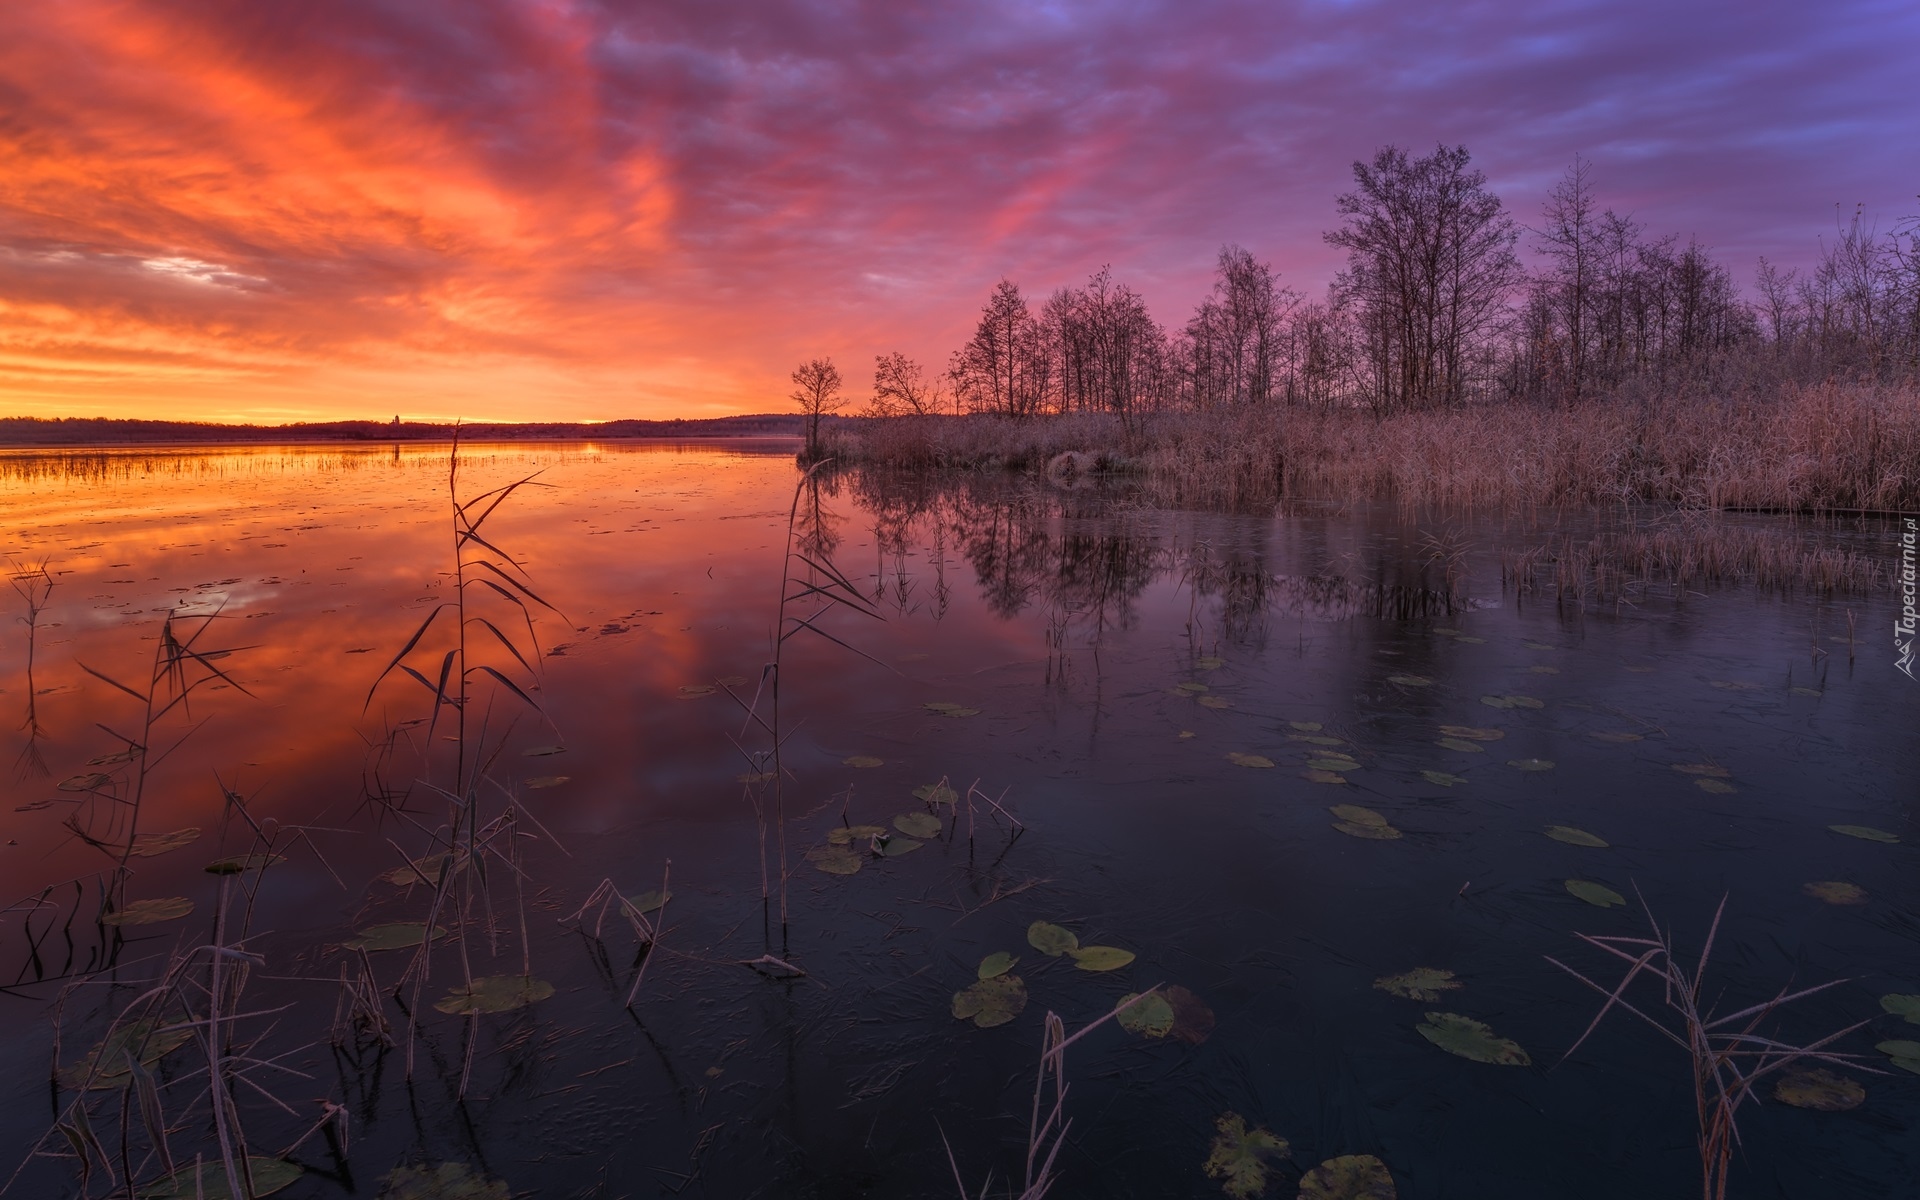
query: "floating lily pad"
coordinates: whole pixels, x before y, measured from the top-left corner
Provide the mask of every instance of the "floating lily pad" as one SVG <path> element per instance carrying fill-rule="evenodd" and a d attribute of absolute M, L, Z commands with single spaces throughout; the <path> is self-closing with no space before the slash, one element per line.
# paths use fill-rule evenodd
<path fill-rule="evenodd" d="M 181 848 L 197 840 L 201 831 L 197 828 L 186 828 L 166 833 L 136 835 L 129 852 L 134 857 L 152 857 Z"/>
<path fill-rule="evenodd" d="M 558 775 L 560 776 L 542 776 L 528 779 L 525 786 L 530 789 L 541 790 L 548 789 L 560 786 L 570 781 L 570 776 Z"/>
<path fill-rule="evenodd" d="M 1427 687 L 1432 685 L 1433 679 L 1424 676 L 1407 674 L 1398 674 L 1387 677 L 1389 682 L 1408 687 Z"/>
<path fill-rule="evenodd" d="M 915 838 L 927 839 L 935 837 L 943 829 L 940 819 L 927 812 L 912 812 L 893 817 L 893 824 L 896 829 Z"/>
<path fill-rule="evenodd" d="M 1043 921 L 1034 921 L 1027 931 L 1028 942 L 1034 948 L 1051 957 L 1058 957 L 1077 949 L 1079 945 L 1077 935 L 1063 927 Z"/>
<path fill-rule="evenodd" d="M 1499 695 L 1487 695 L 1480 698 L 1481 704 L 1500 709 L 1510 709 L 1516 706 L 1508 697 Z"/>
<path fill-rule="evenodd" d="M 1485 644 L 1486 639 L 1480 637 L 1464 634 L 1459 634 L 1454 637 L 1457 642 L 1465 644 Z"/>
<path fill-rule="evenodd" d="M 706 697 L 714 694 L 717 690 L 714 684 L 694 684 L 681 686 L 678 690 L 679 697 L 689 699 Z"/>
<path fill-rule="evenodd" d="M 419 922 L 400 922 L 374 925 L 357 932 L 355 937 L 341 943 L 347 949 L 360 949 L 373 952 L 407 949 L 421 945 L 426 938 L 426 925 Z M 446 936 L 447 929 L 435 925 L 432 936 L 437 939 Z"/>
<path fill-rule="evenodd" d="M 260 870 L 285 861 L 285 855 L 262 853 L 252 853 L 219 859 L 208 864 L 204 869 L 208 874 L 223 875 L 239 874 L 253 870 Z"/>
<path fill-rule="evenodd" d="M 1351 804 L 1338 804 L 1330 807 L 1329 811 L 1342 820 L 1359 824 L 1386 827 L 1390 822 L 1381 814 L 1369 808 Z"/>
<path fill-rule="evenodd" d="M 1567 844 L 1593 848 L 1609 848 L 1609 843 L 1595 835 L 1586 831 L 1573 827 L 1559 825 L 1547 826 L 1545 832 L 1548 837 Z"/>
<path fill-rule="evenodd" d="M 953 804 L 957 802 L 958 793 L 944 782 L 938 782 L 923 785 L 914 789 L 911 794 L 915 798 L 930 804 Z"/>
<path fill-rule="evenodd" d="M 837 827 L 828 832 L 829 844 L 842 846 L 866 842 L 873 837 L 886 834 L 887 830 L 883 826 L 867 824 Z"/>
<path fill-rule="evenodd" d="M 1734 691 L 1750 691 L 1761 690 L 1764 686 L 1763 684 L 1741 681 L 1709 680 L 1710 686 L 1723 690 Z"/>
<path fill-rule="evenodd" d="M 1820 1068 L 1798 1068 L 1787 1071 L 1776 1084 L 1773 1094 L 1775 1099 L 1791 1106 L 1820 1111 L 1846 1111 L 1858 1107 L 1866 1097 L 1865 1088 L 1855 1081 Z"/>
<path fill-rule="evenodd" d="M 745 685 L 750 681 L 748 677 L 736 674 L 719 677 L 715 682 L 720 685 L 728 687 L 740 687 Z"/>
<path fill-rule="evenodd" d="M 1508 760 L 1507 765 L 1522 772 L 1542 772 L 1554 769 L 1556 765 L 1554 761 L 1535 758 L 1526 758 L 1524 759 Z"/>
<path fill-rule="evenodd" d="M 1397 1193 L 1390 1171 L 1383 1161 L 1373 1155 L 1346 1155 L 1326 1160 L 1303 1176 L 1300 1182 L 1298 1200 L 1397 1200 Z"/>
<path fill-rule="evenodd" d="M 1896 1067 L 1920 1075 L 1920 1041 L 1906 1040 L 1892 1040 L 1876 1044 L 1876 1050 L 1888 1056 Z"/>
<path fill-rule="evenodd" d="M 76 775 L 63 780 L 56 785 L 58 790 L 65 792 L 86 792 L 105 788 L 113 782 L 112 776 L 104 773 L 95 772 Z"/>
<path fill-rule="evenodd" d="M 444 865 L 452 855 L 442 853 L 430 855 L 414 860 L 410 864 L 392 869 L 382 874 L 381 878 L 390 883 L 404 885 L 417 883 L 436 884 Z M 458 860 L 453 869 L 457 871 L 465 868 L 465 860 Z"/>
<path fill-rule="evenodd" d="M 502 975 L 474 979 L 470 986 L 455 987 L 433 1007 L 445 1014 L 467 1015 L 513 1011 L 550 997 L 555 990 L 548 982 L 526 975 Z"/>
<path fill-rule="evenodd" d="M 1370 840 L 1397 840 L 1404 836 L 1403 831 L 1390 825 L 1344 821 L 1334 822 L 1332 827 L 1338 831 L 1353 837 Z"/>
<path fill-rule="evenodd" d="M 566 748 L 559 745 L 545 745 L 530 748 L 522 751 L 523 757 L 535 757 L 552 756 L 566 753 Z"/>
<path fill-rule="evenodd" d="M 1342 785 L 1346 783 L 1345 777 L 1337 772 L 1314 768 L 1310 768 L 1302 773 L 1302 777 L 1311 782 L 1326 784 Z"/>
<path fill-rule="evenodd" d="M 1476 727 L 1456 725 L 1442 725 L 1439 730 L 1444 736 L 1475 741 L 1494 741 L 1503 739 L 1506 735 L 1504 730 L 1491 727 Z"/>
<path fill-rule="evenodd" d="M 1456 738 L 1448 737 L 1437 740 L 1435 744 L 1447 749 L 1463 753 L 1484 753 L 1484 748 L 1474 742 Z"/>
<path fill-rule="evenodd" d="M 1841 881 L 1816 881 L 1803 885 L 1803 892 L 1809 896 L 1834 906 L 1853 906 L 1866 904 L 1868 897 L 1866 890 L 1852 883 Z"/>
<path fill-rule="evenodd" d="M 1453 787 L 1467 782 L 1466 778 L 1445 772 L 1434 770 L 1422 770 L 1421 777 L 1428 782 L 1442 787 Z"/>
<path fill-rule="evenodd" d="M 1205 671 L 1213 671 L 1219 669 L 1225 665 L 1225 659 L 1215 656 L 1209 656 L 1196 659 L 1194 665 L 1197 669 Z"/>
<path fill-rule="evenodd" d="M 985 957 L 977 967 L 977 977 L 982 980 L 994 978 L 1006 974 L 1018 961 L 1017 957 L 1006 951 L 997 951 Z"/>
<path fill-rule="evenodd" d="M 1565 880 L 1564 885 L 1566 890 L 1574 896 L 1590 904 L 1604 908 L 1619 906 L 1626 904 L 1625 897 L 1613 890 L 1595 882 L 1584 880 Z"/>
<path fill-rule="evenodd" d="M 1795 695 L 1815 697 L 1823 695 L 1822 691 L 1818 689 L 1799 686 L 1789 688 L 1789 692 Z"/>
<path fill-rule="evenodd" d="M 963 991 L 953 994 L 950 1011 L 956 1019 L 971 1020 L 978 1028 L 989 1028 L 1009 1023 L 1025 1008 L 1028 998 L 1025 984 L 1018 976 L 1003 975 L 978 980 Z"/>
<path fill-rule="evenodd" d="M 1310 721 L 1290 721 L 1289 726 L 1296 731 L 1304 733 L 1317 733 L 1323 729 L 1322 723 Z"/>
<path fill-rule="evenodd" d="M 953 718 L 965 718 L 978 715 L 981 710 L 964 706 L 950 702 L 928 702 L 923 706 L 928 710 L 942 716 Z"/>
<path fill-rule="evenodd" d="M 1175 1015 L 1171 1003 L 1157 991 L 1143 997 L 1138 993 L 1129 993 L 1121 998 L 1116 1019 L 1123 1028 L 1138 1035 L 1154 1038 L 1164 1038 L 1170 1034 L 1175 1024 Z"/>
<path fill-rule="evenodd" d="M 1528 649 L 1545 651 L 1558 649 L 1553 645 L 1532 640 L 1523 640 L 1522 645 Z"/>
<path fill-rule="evenodd" d="M 139 1190 L 140 1200 L 234 1200 L 224 1164 L 218 1159 L 182 1169 Z M 305 1173 L 300 1166 L 283 1160 L 263 1157 L 248 1157 L 242 1182 L 251 1179 L 253 1197 L 263 1197 L 279 1192 L 297 1181 Z"/>
<path fill-rule="evenodd" d="M 903 836 L 886 836 L 873 839 L 875 851 L 883 857 L 900 857 L 920 849 L 926 843 Z"/>
<path fill-rule="evenodd" d="M 843 765 L 859 769 L 872 769 L 881 767 L 885 765 L 885 760 L 880 758 L 868 755 L 854 755 L 843 759 Z"/>
<path fill-rule="evenodd" d="M 1197 702 L 1200 706 L 1217 710 L 1224 710 L 1233 707 L 1231 702 L 1221 697 L 1210 695 L 1203 695 L 1198 698 Z"/>
<path fill-rule="evenodd" d="M 1695 786 L 1704 791 L 1714 794 L 1733 794 L 1738 790 L 1724 781 L 1716 778 L 1699 778 L 1694 780 Z"/>
<path fill-rule="evenodd" d="M 106 1090 L 118 1088 L 130 1078 L 129 1057 L 136 1055 L 142 1066 L 151 1068 L 168 1054 L 191 1041 L 193 1037 L 191 1030 L 184 1028 L 165 1028 L 160 1021 L 141 1019 L 120 1025 L 79 1060 L 60 1073 L 61 1082 L 67 1087 Z"/>
<path fill-rule="evenodd" d="M 1889 844 L 1896 844 L 1901 840 L 1899 835 L 1875 828 L 1848 824 L 1835 824 L 1828 827 L 1831 831 L 1851 837 Z"/>
<path fill-rule="evenodd" d="M 1644 740 L 1643 735 L 1637 733 L 1620 731 L 1597 731 L 1590 735 L 1596 739 L 1604 742 L 1624 744 Z"/>
<path fill-rule="evenodd" d="M 1404 998 L 1430 1002 L 1439 1000 L 1443 991 L 1457 990 L 1463 987 L 1451 970 L 1425 967 L 1418 967 L 1402 974 L 1377 978 L 1372 985 L 1376 988 Z"/>
<path fill-rule="evenodd" d="M 1308 760 L 1307 766 L 1314 770 L 1332 772 L 1342 772 L 1360 769 L 1360 763 L 1350 758 L 1319 757 Z"/>
<path fill-rule="evenodd" d="M 1072 949 L 1067 952 L 1075 961 L 1076 969 L 1092 972 L 1104 972 L 1119 969 L 1132 963 L 1136 956 L 1132 951 L 1110 946 L 1095 945 Z"/>
<path fill-rule="evenodd" d="M 1212 1009 L 1196 994 L 1181 985 L 1167 985 L 1156 994 L 1164 996 L 1172 1008 L 1174 1015 L 1173 1038 L 1191 1045 L 1198 1045 L 1208 1038 L 1215 1027 L 1216 1019 Z"/>
<path fill-rule="evenodd" d="M 397 1169 L 384 1177 L 380 1200 L 511 1200 L 511 1191 L 506 1183 L 488 1178 L 464 1163 L 444 1163 L 436 1166 Z"/>
<path fill-rule="evenodd" d="M 1884 1011 L 1890 1014 L 1902 1017 L 1907 1023 L 1920 1025 L 1920 994 L 1891 994 L 1880 997 L 1880 1003 Z"/>
<path fill-rule="evenodd" d="M 131 902 L 117 911 L 101 916 L 102 924 L 118 926 L 140 926 L 181 918 L 190 914 L 194 908 L 193 902 L 185 898 L 175 897 L 160 899 L 148 899 Z"/>
<path fill-rule="evenodd" d="M 1208 1177 L 1221 1180 L 1225 1194 L 1235 1200 L 1250 1200 L 1263 1194 L 1269 1185 L 1269 1160 L 1289 1157 L 1289 1142 L 1263 1128 L 1248 1129 L 1244 1118 L 1235 1112 L 1217 1117 L 1215 1138 L 1202 1168 Z"/>
<path fill-rule="evenodd" d="M 1340 746 L 1345 744 L 1344 740 L 1337 737 L 1318 734 L 1289 734 L 1288 740 L 1307 744 L 1332 747 Z"/>
<path fill-rule="evenodd" d="M 1428 1012 L 1426 1016 L 1426 1023 L 1418 1027 L 1418 1032 L 1434 1045 L 1450 1053 L 1475 1061 L 1497 1065 L 1529 1066 L 1532 1062 L 1526 1051 L 1514 1041 L 1495 1036 L 1486 1024 L 1458 1014 L 1445 1012 Z"/>
<path fill-rule="evenodd" d="M 1270 759 L 1263 756 L 1238 752 L 1230 752 L 1226 756 L 1230 762 L 1242 767 L 1266 769 L 1274 767 L 1275 763 Z"/>
<path fill-rule="evenodd" d="M 858 872 L 864 866 L 864 857 L 845 844 L 831 844 L 827 846 L 810 848 L 805 854 L 806 860 L 817 869 L 828 874 L 847 876 Z"/>
<path fill-rule="evenodd" d="M 1204 683 L 1189 681 L 1176 685 L 1174 692 L 1185 695 L 1197 695 L 1209 692 L 1210 688 Z"/>
<path fill-rule="evenodd" d="M 1182 729 L 1177 733 L 1177 740 L 1186 740 L 1195 738 L 1197 735 L 1194 731 Z"/>
<path fill-rule="evenodd" d="M 1687 763 L 1685 764 L 1672 764 L 1672 769 L 1678 772 L 1694 776 L 1718 778 L 1728 778 L 1732 775 L 1729 769 L 1715 764 L 1703 763 Z"/>
<path fill-rule="evenodd" d="M 670 891 L 664 892 L 658 889 L 652 889 L 628 898 L 628 902 L 637 913 L 644 915 L 652 913 L 662 908 L 674 896 Z"/>

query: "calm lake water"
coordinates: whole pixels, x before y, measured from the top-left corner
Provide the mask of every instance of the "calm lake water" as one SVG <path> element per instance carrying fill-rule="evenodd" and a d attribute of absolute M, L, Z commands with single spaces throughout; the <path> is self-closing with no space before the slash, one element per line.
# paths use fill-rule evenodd
<path fill-rule="evenodd" d="M 1830 599 L 1741 588 L 1581 607 L 1504 590 L 1498 554 L 1587 516 L 1415 518 L 1376 506 L 1306 505 L 1272 517 L 1154 511 L 1117 486 L 1064 490 L 1036 480 L 833 475 L 800 490 L 797 545 L 854 584 L 871 613 L 832 609 L 786 643 L 779 690 L 789 925 L 761 903 L 762 731 L 744 713 L 768 658 L 798 473 L 789 444 L 463 447 L 463 496 L 539 473 L 490 517 L 471 557 L 521 561 L 532 626 L 494 590 L 469 593 L 533 669 L 475 624 L 470 654 L 527 693 L 476 676 L 463 736 L 485 771 L 474 797 L 490 850 L 479 886 L 452 879 L 429 974 L 393 994 L 414 952 L 369 952 L 390 1051 L 337 1020 L 354 932 L 427 918 L 435 889 L 386 879 L 448 838 L 458 721 L 433 706 L 444 624 L 374 686 L 451 584 L 446 446 L 195 449 L 0 454 L 0 558 L 47 569 L 55 586 L 29 637 L 24 598 L 12 593 L 0 664 L 8 774 L 0 945 L 0 1173 L 25 1163 L 9 1196 L 92 1196 L 55 1128 L 76 1093 L 49 1080 L 92 1048 L 181 952 L 208 945 L 223 889 L 255 955 L 230 1031 L 247 1065 L 236 1108 L 255 1154 L 278 1155 L 339 1103 L 352 1138 L 300 1143 L 289 1199 L 382 1195 L 390 1171 L 454 1162 L 533 1197 L 953 1196 L 943 1136 L 972 1190 L 1020 1178 L 1044 1014 L 1075 1030 L 1151 985 L 1185 990 L 1172 1037 L 1106 1026 L 1072 1046 L 1058 1197 L 1221 1196 L 1201 1168 L 1224 1113 L 1290 1140 L 1265 1193 L 1293 1197 L 1300 1172 L 1333 1155 L 1378 1154 L 1405 1198 L 1697 1197 L 1691 1082 L 1683 1053 L 1618 1011 L 1566 1062 L 1600 1001 L 1545 956 L 1612 981 L 1619 973 L 1574 934 L 1644 934 L 1636 889 L 1689 956 L 1727 896 L 1706 995 L 1722 1013 L 1831 978 L 1851 981 L 1789 1008 L 1764 1029 L 1800 1041 L 1867 1020 L 1838 1047 L 1861 1055 L 1865 1102 L 1845 1113 L 1749 1104 L 1732 1193 L 1744 1197 L 1909 1196 L 1920 1171 L 1920 1083 L 1873 1047 L 1920 1036 L 1879 998 L 1920 992 L 1920 690 L 1891 666 L 1892 595 Z M 102 676 L 144 692 L 168 615 L 220 671 L 148 737 L 140 807 L 128 805 L 144 705 Z M 217 1154 L 203 1054 L 188 1044 L 152 1066 L 176 1161 Z M 624 918 L 568 922 L 604 879 L 628 897 L 658 888 L 672 861 L 664 932 L 629 1007 L 639 942 Z M 950 1009 L 996 951 L 1012 953 L 1029 1002 L 1009 1023 L 982 1029 Z M 1526 1049 L 1531 1066 L 1496 1066 L 1445 1053 L 1419 1032 L 1429 1012 L 1461 1013 Z M 553 995 L 476 1021 L 431 1009 L 466 976 L 536 976 Z M 123 902 L 183 898 L 192 912 L 147 924 L 100 924 L 101 890 L 134 837 Z M 1035 921 L 1136 956 L 1105 972 L 1029 944 Z M 224 878 L 205 865 L 255 846 L 234 794 L 285 860 Z M 1454 972 L 1461 987 L 1424 1002 L 1373 985 L 1421 966 Z M 899 819 L 928 835 L 836 850 L 833 830 Z M 118 1152 L 125 1089 L 89 1092 L 92 1130 Z M 127 1100 L 136 1179 L 164 1175 Z M 996 801 L 929 805 L 913 792 L 943 780 Z M 1438 535 L 1464 549 L 1453 588 L 1422 546 Z M 1604 908 L 1569 893 L 1567 880 L 1601 884 L 1629 902 Z M 807 972 L 781 981 L 740 965 L 768 953 Z M 416 982 L 423 1001 L 409 1082 L 404 1032 Z M 1861 545 L 1896 553 L 1892 531 L 1864 530 Z"/>

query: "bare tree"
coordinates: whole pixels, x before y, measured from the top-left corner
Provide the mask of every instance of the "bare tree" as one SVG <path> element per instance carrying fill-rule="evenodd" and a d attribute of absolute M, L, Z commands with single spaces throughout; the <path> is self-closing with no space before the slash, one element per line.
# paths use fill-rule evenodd
<path fill-rule="evenodd" d="M 1004 279 L 998 283 L 985 306 L 973 338 L 954 355 L 949 371 L 958 398 L 965 398 L 976 411 L 994 412 L 1013 417 L 1026 417 L 1038 414 L 1050 390 L 1051 362 L 1041 341 L 1039 327 L 1017 285 Z"/>
<path fill-rule="evenodd" d="M 1329 244 L 1348 250 L 1348 266 L 1336 285 L 1342 302 L 1359 308 L 1372 361 L 1376 404 L 1380 408 L 1458 404 L 1466 398 L 1470 376 L 1483 357 L 1521 272 L 1513 250 L 1518 232 L 1480 171 L 1470 169 L 1467 149 L 1443 146 L 1417 160 L 1398 147 L 1384 147 L 1370 163 L 1354 163 L 1356 190 L 1337 198 L 1346 225 L 1324 235 Z"/>
<path fill-rule="evenodd" d="M 1194 403 L 1203 408 L 1266 404 L 1278 389 L 1283 362 L 1284 319 L 1299 297 L 1277 285 L 1272 268 L 1238 245 L 1226 245 L 1220 251 L 1213 293 L 1199 305 L 1186 327 L 1188 384 Z"/>
<path fill-rule="evenodd" d="M 1587 381 L 1588 339 L 1592 293 L 1599 237 L 1598 218 L 1590 177 L 1591 165 L 1577 156 L 1561 180 L 1549 194 L 1543 209 L 1543 226 L 1534 232 L 1538 247 L 1553 265 L 1544 283 L 1545 310 L 1556 320 L 1566 348 L 1565 374 L 1569 396 L 1578 400 Z"/>
<path fill-rule="evenodd" d="M 937 410 L 939 401 L 937 380 L 927 378 L 921 365 L 898 351 L 888 355 L 876 356 L 875 367 L 874 393 L 869 403 L 869 412 L 876 416 L 927 415 Z"/>
<path fill-rule="evenodd" d="M 822 417 L 826 414 L 840 411 L 847 402 L 838 395 L 842 382 L 841 375 L 829 357 L 807 361 L 793 371 L 791 377 L 796 389 L 789 395 L 799 406 L 806 419 L 806 452 L 809 458 L 816 457 L 820 450 L 819 430 Z"/>

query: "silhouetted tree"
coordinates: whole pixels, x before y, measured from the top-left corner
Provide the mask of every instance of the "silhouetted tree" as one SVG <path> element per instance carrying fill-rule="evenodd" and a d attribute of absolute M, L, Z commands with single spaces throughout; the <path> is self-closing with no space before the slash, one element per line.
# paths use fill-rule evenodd
<path fill-rule="evenodd" d="M 926 378 L 922 366 L 898 352 L 875 358 L 874 394 L 869 404 L 869 411 L 876 416 L 925 415 L 936 411 L 938 404 L 938 389 L 936 381 Z"/>
<path fill-rule="evenodd" d="M 819 430 L 822 415 L 839 411 L 846 402 L 838 395 L 842 382 L 840 374 L 830 358 L 810 360 L 795 369 L 790 377 L 796 389 L 789 395 L 799 406 L 806 419 L 807 436 L 806 452 L 810 458 L 818 455 L 820 447 Z"/>
<path fill-rule="evenodd" d="M 982 312 L 975 334 L 954 356 L 948 373 L 958 397 L 964 399 L 974 411 L 992 412 L 1014 417 L 1029 417 L 1040 411 L 1048 392 L 1052 366 L 1041 342 L 1039 327 L 1017 285 L 1004 279 L 997 284 Z"/>

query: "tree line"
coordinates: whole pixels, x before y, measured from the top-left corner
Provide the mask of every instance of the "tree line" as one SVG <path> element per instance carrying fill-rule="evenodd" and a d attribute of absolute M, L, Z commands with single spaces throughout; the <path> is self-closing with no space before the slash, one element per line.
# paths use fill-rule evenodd
<path fill-rule="evenodd" d="M 1281 284 L 1273 268 L 1236 244 L 1220 250 L 1212 288 L 1182 325 L 1155 321 L 1140 294 L 1102 267 L 1082 286 L 1061 288 L 1037 303 L 1009 279 L 996 284 L 969 339 L 937 373 L 897 352 L 877 357 L 868 413 L 879 416 L 972 412 L 1018 417 L 1086 411 L 1112 412 L 1128 422 L 1153 410 L 1228 411 L 1277 406 L 1360 407 L 1383 413 L 1500 400 L 1573 402 L 1634 391 L 1717 388 L 1794 378 L 1920 379 L 1920 219 L 1908 218 L 1882 233 L 1858 212 L 1837 227 L 1812 269 L 1783 271 L 1761 258 L 1751 299 L 1742 296 L 1729 269 L 1697 241 L 1650 233 L 1631 215 L 1601 207 L 1589 162 L 1577 159 L 1546 199 L 1536 225 L 1524 225 L 1508 211 L 1463 147 L 1440 146 L 1423 157 L 1391 145 L 1353 166 L 1354 188 L 1335 200 L 1341 224 L 1323 237 L 1348 255 L 1345 266 L 1319 300 Z M 795 373 L 796 397 L 814 420 L 843 406 L 839 373 L 828 360 L 813 360 Z M 1536 252 L 1537 267 L 1522 263 L 1522 248 Z"/>

